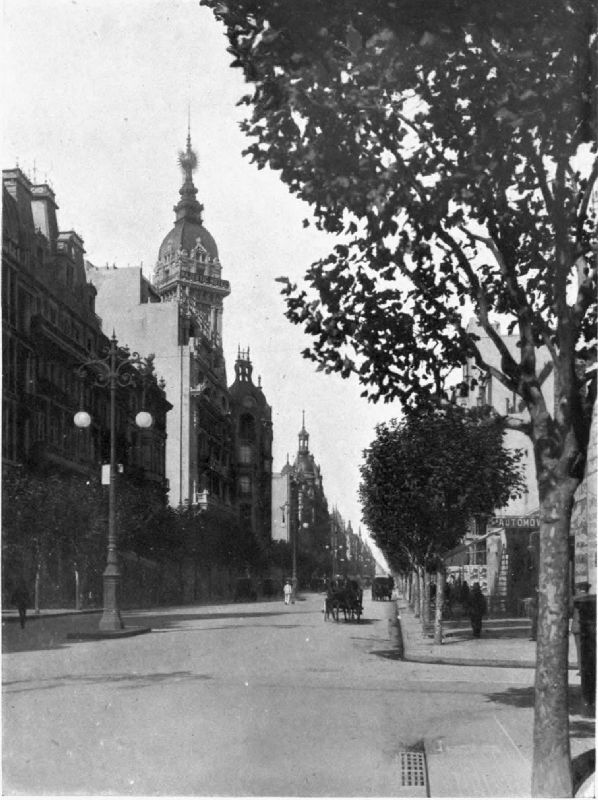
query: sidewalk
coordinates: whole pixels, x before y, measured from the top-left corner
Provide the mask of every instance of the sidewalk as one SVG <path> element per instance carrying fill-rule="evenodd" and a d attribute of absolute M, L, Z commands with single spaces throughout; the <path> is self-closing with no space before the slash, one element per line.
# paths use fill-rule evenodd
<path fill-rule="evenodd" d="M 432 797 L 451 796 L 456 797 L 529 796 L 531 776 L 531 752 L 526 754 L 520 747 L 502 746 L 500 733 L 495 731 L 493 736 L 483 728 L 456 730 L 450 740 L 424 742 Z M 421 624 L 404 599 L 397 600 L 404 651 L 404 661 L 409 662 L 492 668 L 521 671 L 521 683 L 533 687 L 536 643 L 530 640 L 530 624 L 527 619 L 515 618 L 484 619 L 481 639 L 473 638 L 469 620 L 450 620 L 443 623 L 443 645 L 434 644 L 432 637 L 424 636 Z M 589 761 L 595 742 L 593 734 L 594 720 L 572 710 L 570 732 L 571 751 L 574 767 L 576 797 L 594 797 L 594 771 Z M 569 663 L 569 687 L 581 687 L 576 663 Z M 507 730 L 509 715 L 501 725 L 508 738 L 512 738 Z M 570 652 L 576 653 L 572 642 Z"/>
<path fill-rule="evenodd" d="M 434 644 L 433 637 L 423 636 L 421 623 L 415 616 L 405 600 L 399 598 L 398 603 L 406 661 L 471 666 L 480 666 L 535 669 L 536 659 L 536 642 L 530 640 L 530 622 L 525 618 L 485 618 L 480 639 L 473 638 L 469 619 L 443 621 L 443 645 Z M 577 665 L 573 661 L 569 666 L 571 680 L 577 672 Z"/>

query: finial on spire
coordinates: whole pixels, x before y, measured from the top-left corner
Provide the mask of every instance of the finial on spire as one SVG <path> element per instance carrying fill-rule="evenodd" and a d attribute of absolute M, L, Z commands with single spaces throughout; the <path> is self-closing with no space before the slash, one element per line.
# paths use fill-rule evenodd
<path fill-rule="evenodd" d="M 178 160 L 185 176 L 185 181 L 192 185 L 192 173 L 197 167 L 198 160 L 196 154 L 191 147 L 190 124 L 190 111 L 189 109 L 188 128 L 186 150 L 179 152 Z"/>

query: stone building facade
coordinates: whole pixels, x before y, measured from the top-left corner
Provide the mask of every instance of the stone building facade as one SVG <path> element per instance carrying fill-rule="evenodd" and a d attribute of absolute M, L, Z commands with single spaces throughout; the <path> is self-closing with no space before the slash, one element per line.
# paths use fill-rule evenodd
<path fill-rule="evenodd" d="M 59 231 L 56 198 L 49 184 L 36 185 L 18 168 L 3 171 L 2 303 L 3 319 L 3 425 L 2 448 L 3 478 L 8 481 L 18 476 L 21 487 L 29 476 L 38 478 L 37 487 L 44 479 L 59 476 L 65 485 L 94 487 L 100 480 L 102 464 L 109 461 L 109 418 L 110 400 L 108 388 L 95 385 L 96 366 L 81 370 L 81 366 L 104 358 L 110 345 L 95 310 L 96 290 L 85 276 L 83 239 L 74 231 Z M 142 375 L 130 367 L 134 376 L 130 386 L 119 388 L 116 395 L 116 451 L 121 480 L 144 489 L 149 504 L 164 505 L 166 493 L 165 460 L 166 420 L 169 405 L 155 374 Z M 135 416 L 143 408 L 151 413 L 155 424 L 145 431 L 136 427 Z M 74 424 L 74 414 L 84 409 L 91 417 L 91 425 L 84 431 Z M 10 506 L 14 499 L 6 496 L 3 510 L 9 523 L 23 509 Z M 45 558 L 47 570 L 52 571 L 52 561 L 71 559 L 65 544 L 62 552 Z M 4 584 L 10 583 L 11 572 L 25 568 L 24 564 L 5 563 Z M 125 362 L 129 354 L 118 348 L 117 363 Z M 30 504 L 38 499 L 30 494 Z"/>
<path fill-rule="evenodd" d="M 523 497 L 511 500 L 507 506 L 496 510 L 492 518 L 474 521 L 473 540 L 455 549 L 448 559 L 449 571 L 463 579 L 480 582 L 497 611 L 506 610 L 513 614 L 525 614 L 526 600 L 534 595 L 537 578 L 538 555 L 539 503 L 533 447 L 528 437 L 520 431 L 506 430 L 504 442 L 507 449 L 518 449 L 523 452 L 522 465 L 526 487 Z M 596 572 L 595 476 L 596 472 L 595 414 L 585 479 L 577 492 L 571 527 L 571 581 L 589 580 L 595 588 Z M 480 375 L 472 362 L 464 368 L 464 382 L 477 381 L 477 387 L 460 401 L 467 406 L 490 404 L 500 413 L 526 419 L 528 414 L 519 398 L 490 376 Z M 548 350 L 540 349 L 538 360 L 540 382 L 546 398 L 554 397 L 554 378 Z M 496 363 L 496 349 L 482 329 L 473 322 L 468 327 L 479 335 L 478 347 L 488 364 Z M 502 333 L 502 340 L 513 354 L 518 353 L 518 336 Z"/>
<path fill-rule="evenodd" d="M 242 528 L 254 530 L 259 540 L 266 542 L 270 540 L 271 532 L 272 456 L 272 410 L 264 395 L 259 377 L 257 386 L 253 382 L 249 347 L 245 352 L 239 349 L 235 367 L 235 380 L 229 390 L 234 447 L 232 460 L 236 495 Z"/>
<path fill-rule="evenodd" d="M 273 474 L 272 487 L 272 540 L 286 541 L 296 548 L 299 585 L 310 585 L 330 574 L 331 566 L 332 520 L 323 486 L 321 470 L 309 448 L 309 436 L 303 415 L 303 423 L 298 435 L 298 449 L 292 464 L 287 460 L 280 473 Z"/>

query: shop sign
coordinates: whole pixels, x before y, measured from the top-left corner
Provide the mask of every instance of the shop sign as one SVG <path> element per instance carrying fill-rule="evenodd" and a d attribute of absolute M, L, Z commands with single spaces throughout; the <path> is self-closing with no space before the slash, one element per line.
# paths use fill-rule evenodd
<path fill-rule="evenodd" d="M 515 528 L 531 530 L 540 528 L 540 520 L 538 517 L 516 516 L 496 516 L 489 519 L 489 527 Z"/>

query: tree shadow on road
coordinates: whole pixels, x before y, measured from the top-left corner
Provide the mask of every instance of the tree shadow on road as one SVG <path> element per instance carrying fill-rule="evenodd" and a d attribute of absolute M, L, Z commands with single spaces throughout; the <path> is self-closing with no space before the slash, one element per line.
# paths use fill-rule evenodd
<path fill-rule="evenodd" d="M 396 661 L 403 661 L 404 659 L 399 650 L 395 649 L 389 650 L 373 650 L 369 651 L 370 655 L 374 655 L 383 658 Z"/>
<path fill-rule="evenodd" d="M 2 649 L 4 654 L 30 651 L 58 649 L 74 645 L 75 641 L 67 641 L 68 635 L 84 634 L 98 631 L 100 616 L 96 613 L 56 616 L 29 617 L 25 629 L 14 623 L 3 623 L 2 636 Z M 177 630 L 189 630 L 189 624 L 199 621 L 255 619 L 284 616 L 287 612 L 282 608 L 277 611 L 253 611 L 241 606 L 232 606 L 225 612 L 180 611 L 171 611 L 157 609 L 150 611 L 120 611 L 125 627 L 139 627 L 158 629 L 162 632 L 166 629 Z M 96 641 L 106 641 L 104 638 Z"/>
<path fill-rule="evenodd" d="M 503 691 L 486 694 L 487 701 L 522 708 L 534 708 L 535 690 L 533 686 L 527 687 L 510 687 Z M 572 717 L 590 717 L 583 699 L 580 686 L 570 686 L 568 691 L 569 713 Z M 594 722 L 589 719 L 572 719 L 570 723 L 570 735 L 577 738 L 593 737 L 595 735 Z"/>
<path fill-rule="evenodd" d="M 84 675 L 74 675 L 55 676 L 47 681 L 40 679 L 6 681 L 3 685 L 3 691 L 7 694 L 15 694 L 32 691 L 30 683 L 34 682 L 36 691 L 67 687 L 76 684 L 92 685 L 107 684 L 115 688 L 127 690 L 137 689 L 163 683 L 169 683 L 185 681 L 207 681 L 215 679 L 213 675 L 186 671 L 178 671 L 176 672 L 154 673 L 135 673 Z"/>

